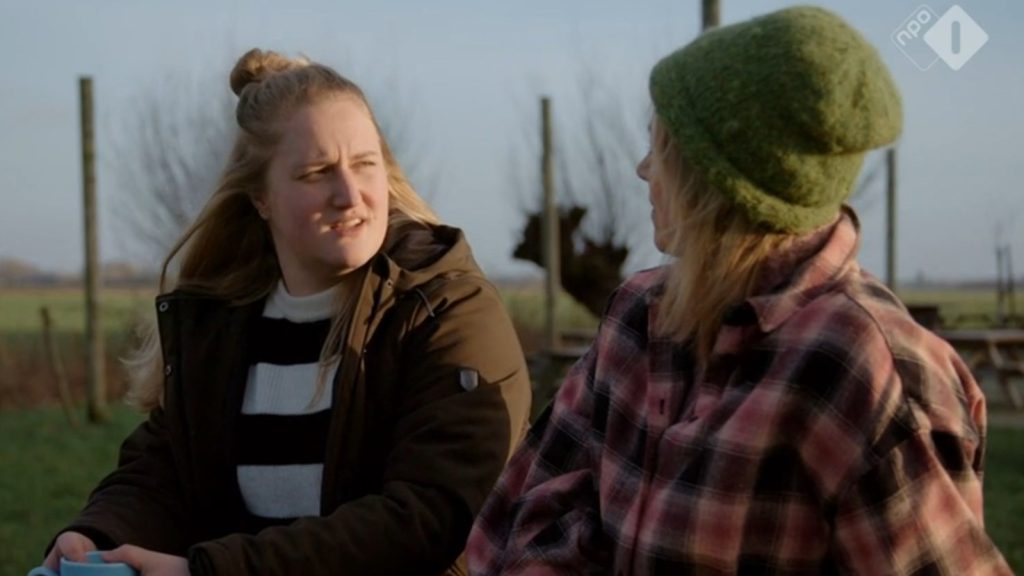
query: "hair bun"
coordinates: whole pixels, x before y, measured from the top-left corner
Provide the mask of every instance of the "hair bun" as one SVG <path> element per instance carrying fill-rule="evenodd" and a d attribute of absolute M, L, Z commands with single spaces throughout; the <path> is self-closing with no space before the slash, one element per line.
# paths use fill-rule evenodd
<path fill-rule="evenodd" d="M 240 96 L 244 88 L 250 84 L 260 82 L 273 75 L 290 70 L 301 68 L 308 65 L 309 61 L 304 58 L 296 59 L 291 59 L 272 51 L 263 51 L 255 47 L 242 55 L 236 63 L 230 74 L 230 85 L 232 90 L 236 95 Z"/>

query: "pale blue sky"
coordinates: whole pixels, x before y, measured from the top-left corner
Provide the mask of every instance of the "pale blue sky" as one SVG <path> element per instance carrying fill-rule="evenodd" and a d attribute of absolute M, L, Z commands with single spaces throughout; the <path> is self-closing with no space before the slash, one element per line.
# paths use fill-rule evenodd
<path fill-rule="evenodd" d="M 410 127 L 424 160 L 438 172 L 438 190 L 425 190 L 444 219 L 466 230 L 479 259 L 490 274 L 507 275 L 530 271 L 532 266 L 512 263 L 510 255 L 519 222 L 516 182 L 510 176 L 510 154 L 524 152 L 523 137 L 537 122 L 537 97 L 551 94 L 556 114 L 579 104 L 573 95 L 581 66 L 591 67 L 631 105 L 644 109 L 647 72 L 660 56 L 694 38 L 699 28 L 699 0 L 523 0 L 499 2 L 476 0 L 285 1 L 197 0 L 4 0 L 0 5 L 0 53 L 6 54 L 0 97 L 0 257 L 20 257 L 52 270 L 75 271 L 82 265 L 81 200 L 77 76 L 94 76 L 100 151 L 98 177 L 102 207 L 101 253 L 106 261 L 126 256 L 125 239 L 115 233 L 110 205 L 119 193 L 115 169 L 128 155 L 114 157 L 109 146 L 137 101 L 175 78 L 209 79 L 199 84 L 214 98 L 224 93 L 229 66 L 245 49 L 256 46 L 306 55 L 333 65 L 363 85 L 397 91 L 410 112 Z M 927 71 L 919 70 L 901 54 L 888 37 L 921 2 L 872 0 L 861 2 L 818 2 L 842 14 L 878 47 L 903 91 L 906 122 L 900 147 L 900 277 L 960 278 L 994 276 L 994 229 L 1000 223 L 1013 245 L 1015 269 L 1024 272 L 1024 197 L 1017 171 L 1024 162 L 1024 38 L 1024 3 L 1008 0 L 964 0 L 959 4 L 989 33 L 989 43 L 957 73 L 940 62 Z M 865 236 L 861 259 L 873 272 L 882 273 L 884 203 L 878 186 L 862 205 Z M 795 2 L 722 0 L 724 24 Z M 928 5 L 940 15 L 953 4 L 935 1 Z M 632 267 L 658 263 L 650 254 Z M 524 174 L 520 182 L 534 182 L 535 174 Z"/>

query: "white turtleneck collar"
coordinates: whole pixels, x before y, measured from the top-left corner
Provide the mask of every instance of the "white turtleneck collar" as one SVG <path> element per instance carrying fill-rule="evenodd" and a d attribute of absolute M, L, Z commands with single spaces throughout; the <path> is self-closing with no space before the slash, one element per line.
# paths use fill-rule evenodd
<path fill-rule="evenodd" d="M 332 314 L 332 304 L 336 288 L 332 287 L 324 291 L 306 296 L 297 297 L 290 295 L 285 287 L 283 280 L 279 280 L 275 289 L 268 298 L 262 315 L 269 318 L 284 319 L 294 322 L 312 322 L 330 318 Z"/>

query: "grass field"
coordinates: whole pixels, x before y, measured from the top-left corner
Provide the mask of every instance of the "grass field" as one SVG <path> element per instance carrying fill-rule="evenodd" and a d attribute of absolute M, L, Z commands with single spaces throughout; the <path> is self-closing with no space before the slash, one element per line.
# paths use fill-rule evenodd
<path fill-rule="evenodd" d="M 19 289 L 0 289 L 0 337 L 14 337 L 18 336 L 37 337 L 41 330 L 40 307 L 49 307 L 53 322 L 54 332 L 83 334 L 85 325 L 84 296 L 80 290 L 68 288 L 36 289 Z M 102 292 L 100 300 L 103 331 L 108 334 L 121 334 L 147 315 L 154 313 L 153 292 L 144 290 L 122 289 L 107 289 Z"/>
<path fill-rule="evenodd" d="M 74 398 L 83 398 L 85 372 L 83 335 L 84 329 L 83 297 L 80 290 L 68 288 L 51 289 L 0 289 L 0 408 L 20 408 L 55 402 L 56 386 L 42 345 L 40 308 L 45 305 L 51 310 L 58 349 Z M 133 331 L 141 320 L 152 319 L 154 292 L 140 289 L 105 289 L 101 297 L 102 324 L 105 337 L 106 371 L 112 398 L 124 390 L 124 376 L 119 360 L 130 351 L 134 341 Z M 980 318 L 994 316 L 996 305 L 994 292 L 987 290 L 903 290 L 900 295 L 909 303 L 938 304 L 944 320 L 963 322 L 965 326 L 977 325 Z M 503 300 L 514 321 L 525 352 L 531 354 L 541 349 L 544 341 L 544 303 L 540 287 L 507 286 L 502 289 Z M 557 303 L 558 326 L 561 330 L 586 334 L 594 331 L 598 320 L 564 293 Z M 1018 309 L 1024 310 L 1024 298 L 1019 298 Z"/>
<path fill-rule="evenodd" d="M 77 289 L 0 289 L 0 340 L 19 338 L 38 339 L 41 329 L 40 309 L 45 306 L 50 309 L 55 332 L 63 334 L 82 334 L 85 326 L 83 296 Z M 101 298 L 102 326 L 105 334 L 118 335 L 129 331 L 141 321 L 153 316 L 154 291 L 117 289 L 104 291 Z M 501 291 L 507 309 L 516 322 L 530 329 L 542 330 L 544 326 L 544 305 L 542 295 L 537 288 L 509 288 Z M 569 329 L 594 329 L 598 321 L 571 298 L 563 293 L 556 306 L 560 326 Z"/>
<path fill-rule="evenodd" d="M 992 428 L 989 435 L 986 459 L 985 494 L 985 512 L 986 528 L 1016 573 L 1024 573 L 1024 507 L 1024 429 Z"/>
<path fill-rule="evenodd" d="M 36 336 L 41 326 L 39 310 L 42 306 L 49 306 L 56 331 L 82 333 L 84 325 L 83 297 L 80 290 L 67 288 L 45 289 L 0 289 L 0 337 L 22 334 Z M 962 316 L 973 317 L 983 315 L 993 316 L 996 308 L 995 293 L 990 290 L 901 290 L 900 295 L 907 303 L 927 303 L 938 304 L 944 317 L 952 323 Z M 101 297 L 104 331 L 109 334 L 123 332 L 140 320 L 152 314 L 154 292 L 140 289 L 105 289 Z M 539 288 L 525 287 L 509 287 L 502 290 L 503 299 L 510 314 L 518 323 L 531 328 L 542 329 L 544 324 L 544 309 L 543 296 Z M 571 329 L 592 328 L 596 326 L 596 318 L 563 293 L 556 306 L 560 326 Z M 1024 313 L 1024 294 L 1017 297 L 1017 309 Z"/>
<path fill-rule="evenodd" d="M 61 288 L 57 289 L 0 289 L 0 338 L 22 335 L 37 337 L 41 326 L 39 308 L 48 306 L 54 319 L 55 331 L 66 333 L 81 333 L 84 328 L 83 296 L 80 290 Z M 990 290 L 901 290 L 900 295 L 907 303 L 927 303 L 938 304 L 945 319 L 951 323 L 962 317 L 993 316 L 996 308 L 995 293 Z M 140 289 L 108 289 L 103 291 L 101 298 L 104 331 L 109 334 L 123 333 L 140 320 L 152 314 L 154 292 Z M 502 290 L 503 299 L 510 314 L 519 324 L 534 329 L 544 329 L 544 306 L 542 294 L 538 288 L 510 287 Z M 583 329 L 595 327 L 598 320 L 564 293 L 556 305 L 559 326 L 569 329 Z M 1016 309 L 1024 313 L 1024 295 L 1019 295 Z"/>
<path fill-rule="evenodd" d="M 900 299 L 909 304 L 927 304 L 938 305 L 944 322 L 953 327 L 978 327 L 985 326 L 995 318 L 997 306 L 995 290 L 930 290 L 908 289 L 899 291 Z M 1024 294 L 1017 294 L 1015 300 L 1017 314 L 1024 314 Z"/>
<path fill-rule="evenodd" d="M 89 426 L 73 431 L 69 429 L 60 410 L 53 408 L 0 412 L 0 521 L 0 576 L 21 576 L 40 561 L 40 555 L 54 533 L 67 523 L 80 508 L 92 487 L 113 467 L 119 442 L 140 420 L 139 416 L 123 408 L 114 410 L 112 423 L 103 427 Z M 988 531 L 1016 571 L 1024 570 L 1024 532 L 1021 528 L 1024 515 L 1024 430 L 997 428 L 991 430 L 987 463 L 985 506 Z"/>
<path fill-rule="evenodd" d="M 90 490 L 116 464 L 116 452 L 120 442 L 141 418 L 125 408 L 114 409 L 111 423 L 103 426 L 86 426 L 76 430 L 69 429 L 61 411 L 53 407 L 13 412 L 0 411 L 0 508 L 0 576 L 22 576 L 41 561 L 41 554 L 56 530 L 60 529 L 81 508 Z"/>
<path fill-rule="evenodd" d="M 0 408 L 22 408 L 56 402 L 56 386 L 43 345 L 40 310 L 44 305 L 50 309 L 55 340 L 74 399 L 84 398 L 85 365 L 84 360 L 84 306 L 81 290 L 61 288 L 57 289 L 0 289 Z M 114 289 L 104 291 L 101 298 L 102 324 L 105 337 L 106 373 L 111 397 L 115 397 L 125 389 L 124 375 L 119 360 L 131 351 L 135 331 L 141 321 L 152 320 L 154 292 L 145 290 Z M 543 302 L 537 290 L 515 288 L 502 291 L 505 305 L 516 322 L 520 337 L 527 354 L 541 347 L 544 322 Z M 569 297 L 563 295 L 558 304 L 559 325 L 564 329 L 594 330 L 597 320 Z"/>

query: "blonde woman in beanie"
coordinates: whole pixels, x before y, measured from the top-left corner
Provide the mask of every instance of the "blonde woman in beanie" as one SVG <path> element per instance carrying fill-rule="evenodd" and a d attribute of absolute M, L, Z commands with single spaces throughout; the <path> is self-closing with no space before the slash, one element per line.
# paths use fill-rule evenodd
<path fill-rule="evenodd" d="M 653 107 L 650 151 L 636 171 L 649 185 L 656 246 L 675 261 L 631 278 L 612 296 L 594 345 L 568 375 L 551 407 L 543 414 L 509 464 L 473 528 L 467 550 L 472 574 L 1010 574 L 1006 563 L 985 532 L 982 517 L 982 465 L 985 437 L 985 402 L 979 387 L 953 348 L 914 322 L 896 296 L 856 264 L 859 230 L 856 216 L 845 204 L 867 151 L 892 143 L 902 130 L 898 89 L 874 48 L 837 16 L 819 8 L 790 8 L 708 33 L 656 64 L 649 81 Z"/>
<path fill-rule="evenodd" d="M 44 563 L 55 570 L 60 556 L 80 561 L 87 550 L 106 549 L 105 560 L 127 562 L 145 575 L 464 574 L 463 548 L 471 524 L 525 426 L 530 404 L 529 382 L 518 340 L 497 293 L 478 268 L 461 230 L 442 225 L 404 177 L 358 87 L 327 66 L 253 49 L 240 58 L 230 76 L 231 87 L 238 96 L 236 143 L 217 189 L 163 266 L 177 265 L 172 291 L 157 298 L 158 333 L 140 355 L 135 397 L 150 416 L 122 445 L 119 465 L 94 491 L 84 509 L 56 539 Z"/>

